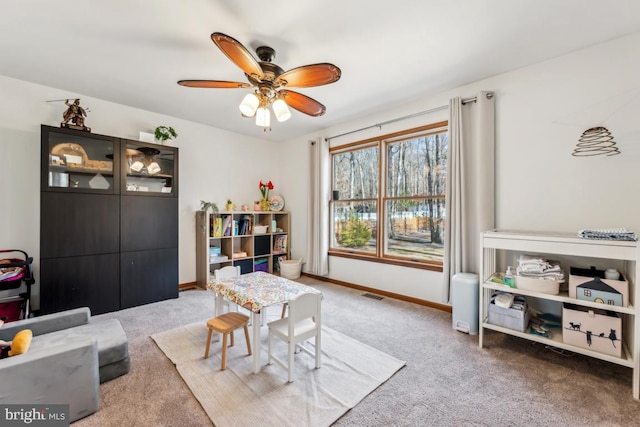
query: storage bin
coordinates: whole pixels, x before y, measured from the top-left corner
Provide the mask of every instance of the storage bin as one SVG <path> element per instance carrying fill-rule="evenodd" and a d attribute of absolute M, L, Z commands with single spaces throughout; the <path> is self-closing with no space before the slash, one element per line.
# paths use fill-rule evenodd
<path fill-rule="evenodd" d="M 271 249 L 271 240 L 270 236 L 254 236 L 254 256 L 260 256 L 269 254 Z"/>
<path fill-rule="evenodd" d="M 260 259 L 256 259 L 254 262 L 254 271 L 259 271 L 268 272 L 268 260 L 267 258 L 264 258 Z"/>
<path fill-rule="evenodd" d="M 301 275 L 302 260 L 279 260 L 280 272 L 280 276 L 289 279 L 298 279 Z"/>
<path fill-rule="evenodd" d="M 523 309 L 509 308 L 502 307 L 495 305 L 494 300 L 496 294 L 494 294 L 489 305 L 488 312 L 488 322 L 494 325 L 516 330 L 524 333 L 527 330 L 530 318 L 530 314 L 525 297 L 521 296 L 515 296 L 514 300 L 514 304 L 519 304 L 523 305 Z"/>
<path fill-rule="evenodd" d="M 598 302 L 605 304 L 628 307 L 629 303 L 629 287 L 627 281 L 622 274 L 620 280 L 605 279 L 604 270 L 598 270 L 594 268 L 588 269 L 577 268 L 571 267 L 569 281 L 569 297 L 584 300 Z"/>
<path fill-rule="evenodd" d="M 253 272 L 253 259 L 243 259 L 241 260 L 237 260 L 233 261 L 233 265 L 236 266 L 240 266 L 241 270 L 241 274 L 244 274 Z"/>
<path fill-rule="evenodd" d="M 562 342 L 594 351 L 611 355 L 618 357 L 622 357 L 622 324 L 621 319 L 617 313 L 605 310 L 574 305 L 575 304 L 563 303 L 562 323 L 563 341 Z"/>
<path fill-rule="evenodd" d="M 263 225 L 255 225 L 254 228 L 254 234 L 263 234 L 267 233 L 268 227 L 269 226 Z"/>
<path fill-rule="evenodd" d="M 532 277 L 522 276 L 515 276 L 515 288 L 521 289 L 555 295 L 559 294 L 560 284 L 564 281 L 558 280 L 552 280 Z"/>

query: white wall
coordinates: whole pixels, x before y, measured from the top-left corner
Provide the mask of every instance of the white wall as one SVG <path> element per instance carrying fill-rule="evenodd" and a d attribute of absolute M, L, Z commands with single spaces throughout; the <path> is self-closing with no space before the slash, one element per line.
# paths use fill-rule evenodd
<path fill-rule="evenodd" d="M 258 186 L 259 179 L 271 179 L 279 191 L 280 175 L 279 158 L 276 143 L 232 133 L 218 129 L 56 89 L 0 76 L 0 185 L 2 189 L 0 193 L 0 249 L 23 249 L 33 258 L 36 280 L 39 276 L 40 169 L 40 124 L 59 126 L 66 106 L 62 103 L 46 103 L 50 100 L 80 97 L 82 107 L 90 109 L 85 124 L 92 128 L 92 133 L 109 135 L 137 140 L 141 131 L 151 132 L 157 125 L 168 125 L 174 127 L 180 136 L 172 143 L 179 148 L 179 283 L 195 282 L 195 225 L 194 212 L 200 207 L 200 200 L 215 201 L 222 210 L 228 197 L 238 205 L 251 204 L 260 197 Z M 34 309 L 39 307 L 39 280 L 34 287 Z"/>
<path fill-rule="evenodd" d="M 194 214 L 201 199 L 216 201 L 220 207 L 229 196 L 238 204 L 250 203 L 259 196 L 257 184 L 260 179 L 271 179 L 276 185 L 275 193 L 284 195 L 287 210 L 292 212 L 292 251 L 295 258 L 306 258 L 309 140 L 322 136 L 332 136 L 448 104 L 449 98 L 474 96 L 479 90 L 493 90 L 496 95 L 496 198 L 497 226 L 503 228 L 575 232 L 581 228 L 626 227 L 640 233 L 640 202 L 636 193 L 640 179 L 635 171 L 640 157 L 640 108 L 633 100 L 639 93 L 640 59 L 637 54 L 639 33 L 539 64 L 392 107 L 386 113 L 373 115 L 291 141 L 273 143 L 60 90 L 0 76 L 0 183 L 2 187 L 0 207 L 0 248 L 21 248 L 34 257 L 37 275 L 39 251 L 39 182 L 40 124 L 59 125 L 65 105 L 45 100 L 80 97 L 83 106 L 91 109 L 87 121 L 93 132 L 137 140 L 139 131 L 149 131 L 161 124 L 173 126 L 180 133 L 176 144 L 180 149 L 179 214 L 180 222 L 180 283 L 195 281 L 195 249 Z M 330 278 L 437 302 L 448 302 L 442 290 L 442 274 L 382 264 L 332 257 L 330 263 Z M 579 158 L 570 155 L 584 129 L 600 125 L 610 128 L 622 152 L 620 156 Z M 445 119 L 449 116 L 445 109 L 433 113 L 332 140 L 332 146 Z"/>
<path fill-rule="evenodd" d="M 388 112 L 327 129 L 322 133 L 286 143 L 287 148 L 283 153 L 291 166 L 284 171 L 283 180 L 288 183 L 287 192 L 289 199 L 295 199 L 292 236 L 294 256 L 305 258 L 306 203 L 308 177 L 302 164 L 293 164 L 302 156 L 309 156 L 304 142 L 319 136 L 329 137 L 448 104 L 449 98 L 456 96 L 471 97 L 481 90 L 494 90 L 496 97 L 496 224 L 498 228 L 544 231 L 575 232 L 582 228 L 626 227 L 640 233 L 640 201 L 637 194 L 640 177 L 637 172 L 640 154 L 640 104 L 634 101 L 640 94 L 640 57 L 637 52 L 640 41 L 639 33 L 541 63 L 474 83 L 448 92 L 426 97 L 392 108 Z M 342 258 L 330 257 L 330 278 L 446 304 L 448 300 L 442 289 L 442 274 Z M 605 126 L 611 131 L 622 154 L 614 156 L 575 157 L 571 154 L 582 132 L 593 126 Z M 448 116 L 447 110 L 438 112 L 332 140 L 333 146 L 440 120 Z"/>

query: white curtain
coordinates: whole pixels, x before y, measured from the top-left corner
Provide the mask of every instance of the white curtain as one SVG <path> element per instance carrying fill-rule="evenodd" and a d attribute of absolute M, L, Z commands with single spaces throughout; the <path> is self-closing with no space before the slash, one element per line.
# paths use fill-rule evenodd
<path fill-rule="evenodd" d="M 330 197 L 330 165 L 329 142 L 321 137 L 314 141 L 310 141 L 310 183 L 308 204 L 307 233 L 307 259 L 303 270 L 311 274 L 322 276 L 328 274 L 328 264 L 329 234 L 328 230 L 329 222 L 329 213 L 328 209 Z"/>
<path fill-rule="evenodd" d="M 495 227 L 495 176 L 494 171 L 495 159 L 495 101 L 492 93 L 483 91 L 478 94 L 475 102 L 464 103 L 461 97 L 450 99 L 448 171 L 447 169 L 446 211 L 443 300 L 450 301 L 450 282 L 453 275 L 460 272 L 474 273 L 478 274 L 480 270 L 480 259 L 479 236 L 481 232 Z"/>

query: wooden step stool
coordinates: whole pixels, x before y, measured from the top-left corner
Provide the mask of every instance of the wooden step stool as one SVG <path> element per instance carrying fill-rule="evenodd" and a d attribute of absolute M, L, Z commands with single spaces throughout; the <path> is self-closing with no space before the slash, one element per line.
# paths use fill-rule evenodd
<path fill-rule="evenodd" d="M 248 355 L 252 355 L 248 327 L 249 316 L 236 312 L 228 312 L 207 321 L 208 333 L 206 348 L 204 358 L 208 359 L 213 330 L 223 335 L 222 352 L 222 357 L 221 370 L 226 370 L 227 343 L 227 338 L 230 334 L 230 346 L 234 346 L 234 331 L 243 326 L 248 351 Z"/>

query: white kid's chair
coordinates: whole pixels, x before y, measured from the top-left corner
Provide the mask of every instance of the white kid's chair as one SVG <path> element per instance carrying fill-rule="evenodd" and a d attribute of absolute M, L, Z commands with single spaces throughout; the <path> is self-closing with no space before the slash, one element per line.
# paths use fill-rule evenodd
<path fill-rule="evenodd" d="M 315 357 L 315 367 L 320 369 L 321 363 L 321 301 L 322 295 L 319 293 L 305 293 L 288 302 L 288 316 L 284 318 L 268 323 L 269 330 L 268 339 L 268 351 L 269 357 L 268 364 L 272 364 L 274 360 L 283 367 L 288 370 L 288 382 L 293 382 L 294 358 L 296 347 Z M 272 340 L 274 336 L 284 341 L 288 344 L 288 363 L 285 363 L 274 355 L 272 351 Z M 315 352 L 313 352 L 300 343 L 307 340 L 312 337 L 315 337 Z"/>
<path fill-rule="evenodd" d="M 241 266 L 226 266 L 222 268 L 214 270 L 215 280 L 217 283 L 220 279 L 238 277 L 241 275 Z M 250 317 L 250 312 L 246 309 L 228 301 L 224 300 L 224 305 L 227 309 L 227 311 L 239 311 L 239 309 L 245 311 Z M 264 308 L 261 312 L 261 325 L 263 325 L 265 321 L 266 317 L 266 311 Z"/>
<path fill-rule="evenodd" d="M 214 270 L 215 282 L 219 282 L 221 279 L 237 277 L 241 276 L 241 270 L 240 266 L 226 266 L 219 269 Z M 224 299 L 223 305 L 227 308 L 227 311 L 237 311 L 238 306 Z M 216 313 L 219 315 L 220 313 Z"/>
<path fill-rule="evenodd" d="M 219 269 L 214 270 L 215 280 L 217 281 L 220 279 L 236 277 L 240 276 L 241 272 L 240 266 L 226 266 Z"/>

